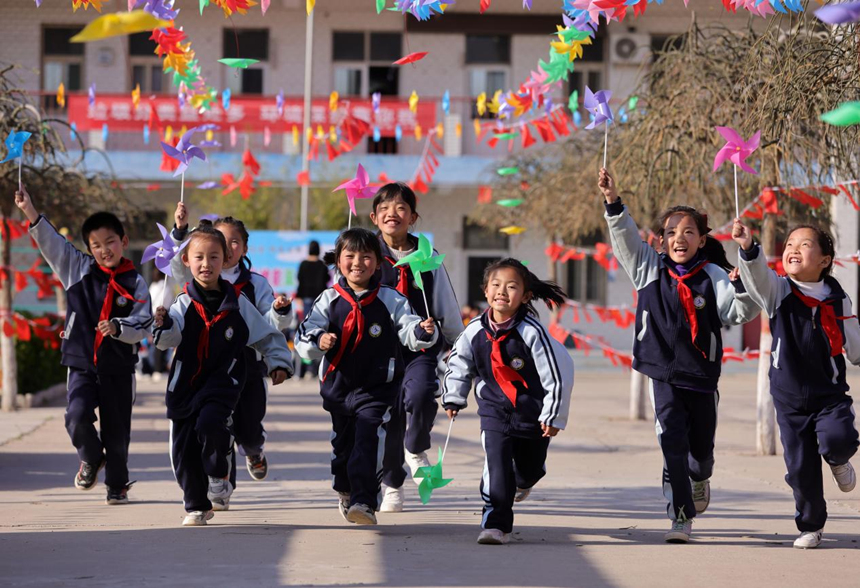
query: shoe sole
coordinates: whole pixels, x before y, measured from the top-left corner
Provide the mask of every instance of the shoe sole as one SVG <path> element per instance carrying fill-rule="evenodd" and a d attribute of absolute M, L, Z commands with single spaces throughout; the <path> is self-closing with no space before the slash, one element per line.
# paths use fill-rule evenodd
<path fill-rule="evenodd" d="M 105 504 L 108 505 L 122 505 L 130 503 L 128 499 L 119 500 L 113 499 L 106 499 Z"/>
<path fill-rule="evenodd" d="M 850 486 L 844 486 L 839 483 L 833 475 L 833 479 L 839 490 L 845 493 L 851 492 L 855 489 L 856 485 L 856 478 L 851 482 Z"/>
<path fill-rule="evenodd" d="M 210 510 L 203 519 L 199 521 L 195 519 L 190 521 L 186 519 L 183 521 L 182 526 L 205 526 L 209 523 L 206 522 L 210 520 L 214 517 L 214 513 Z"/>
<path fill-rule="evenodd" d="M 215 512 L 221 512 L 228 511 L 230 506 L 229 503 L 222 505 L 210 500 L 212 503 L 212 511 Z"/>
<path fill-rule="evenodd" d="M 487 545 L 503 545 L 509 542 L 505 540 L 500 540 L 495 538 L 489 537 L 482 537 L 484 538 L 479 537 L 477 541 L 478 544 Z"/>
<path fill-rule="evenodd" d="M 803 550 L 814 549 L 820 546 L 820 542 L 819 544 L 807 546 L 794 545 L 793 548 Z"/>
<path fill-rule="evenodd" d="M 528 492 L 521 496 L 515 496 L 514 501 L 516 503 L 520 503 L 526 501 L 530 494 L 530 492 Z"/>
<path fill-rule="evenodd" d="M 347 512 L 347 520 L 352 523 L 359 525 L 376 525 L 377 523 L 376 518 L 361 511 L 355 511 Z"/>
<path fill-rule="evenodd" d="M 380 512 L 387 513 L 398 513 L 403 512 L 404 508 L 402 504 L 398 505 L 389 505 L 383 504 L 380 508 Z"/>
<path fill-rule="evenodd" d="M 677 544 L 685 544 L 689 542 L 689 536 L 673 535 L 665 535 L 664 539 L 666 543 Z"/>

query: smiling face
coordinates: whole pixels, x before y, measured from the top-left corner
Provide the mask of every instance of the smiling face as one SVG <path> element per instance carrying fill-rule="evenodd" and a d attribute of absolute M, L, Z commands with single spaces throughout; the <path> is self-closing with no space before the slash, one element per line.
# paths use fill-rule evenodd
<path fill-rule="evenodd" d="M 354 290 L 366 290 L 378 266 L 379 261 L 375 253 L 371 251 L 357 251 L 345 248 L 341 252 L 338 261 L 338 269 L 345 278 L 349 286 Z"/>
<path fill-rule="evenodd" d="M 398 195 L 392 199 L 383 201 L 378 204 L 374 212 L 370 214 L 371 221 L 379 228 L 383 235 L 391 237 L 403 237 L 408 233 L 409 227 L 417 221 L 418 216 L 404 200 Z"/>
<path fill-rule="evenodd" d="M 237 265 L 243 256 L 247 254 L 248 248 L 243 239 L 242 234 L 235 226 L 225 223 L 217 225 L 216 229 L 223 234 L 227 243 L 229 254 L 229 258 L 225 260 L 224 269 L 231 269 Z"/>
<path fill-rule="evenodd" d="M 663 249 L 675 263 L 684 264 L 693 259 L 698 251 L 705 244 L 706 236 L 701 234 L 692 216 L 683 213 L 679 213 L 671 216 L 666 220 L 660 242 Z"/>
<path fill-rule="evenodd" d="M 832 256 L 824 254 L 816 231 L 809 228 L 800 228 L 795 230 L 790 234 L 785 246 L 782 259 L 785 270 L 789 277 L 799 282 L 817 282 L 822 278 L 823 272 L 832 262 Z"/>
<path fill-rule="evenodd" d="M 210 237 L 199 237 L 193 239 L 183 253 L 182 261 L 189 268 L 195 280 L 203 289 L 210 290 L 218 289 L 218 282 L 224 263 L 224 249 L 218 241 Z"/>
<path fill-rule="evenodd" d="M 114 230 L 107 228 L 99 228 L 90 232 L 88 238 L 88 246 L 90 252 L 100 266 L 110 269 L 114 269 L 121 263 L 123 252 L 127 249 L 129 241 L 127 236 L 120 237 Z"/>
<path fill-rule="evenodd" d="M 530 300 L 531 294 L 525 292 L 524 282 L 517 271 L 509 267 L 502 267 L 493 273 L 489 278 L 484 291 L 486 300 L 491 309 L 494 322 L 502 322 L 515 315 L 522 304 Z"/>

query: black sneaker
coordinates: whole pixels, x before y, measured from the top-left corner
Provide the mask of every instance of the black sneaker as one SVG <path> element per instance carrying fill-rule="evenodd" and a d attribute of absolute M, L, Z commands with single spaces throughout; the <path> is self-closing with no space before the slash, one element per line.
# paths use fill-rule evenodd
<path fill-rule="evenodd" d="M 246 456 L 246 461 L 247 469 L 253 479 L 259 481 L 263 480 L 267 477 L 268 469 L 267 459 L 264 453 L 260 453 L 259 455 L 254 455 Z"/>
<path fill-rule="evenodd" d="M 108 487 L 107 491 L 107 495 L 105 503 L 108 505 L 115 505 L 128 504 L 128 491 L 135 482 L 131 482 L 118 489 L 115 489 Z"/>
<path fill-rule="evenodd" d="M 97 484 L 98 472 L 105 467 L 105 459 L 103 458 L 98 466 L 91 465 L 86 462 L 81 461 L 79 470 L 76 475 L 74 480 L 75 486 L 77 489 L 85 491 L 90 490 Z"/>

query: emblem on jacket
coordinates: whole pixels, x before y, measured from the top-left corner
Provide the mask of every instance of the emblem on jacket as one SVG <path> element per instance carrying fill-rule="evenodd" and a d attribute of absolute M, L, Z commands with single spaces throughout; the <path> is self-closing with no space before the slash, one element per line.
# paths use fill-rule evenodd
<path fill-rule="evenodd" d="M 704 296 L 700 295 L 696 295 L 693 300 L 695 308 L 700 310 L 704 308 L 706 304 L 706 300 Z"/>
<path fill-rule="evenodd" d="M 228 342 L 229 341 L 233 338 L 234 333 L 234 329 L 232 327 L 228 327 L 225 332 L 225 338 Z"/>
<path fill-rule="evenodd" d="M 382 333 L 382 328 L 379 324 L 375 323 L 370 326 L 369 330 L 369 334 L 373 337 L 379 337 Z"/>
<path fill-rule="evenodd" d="M 522 369 L 525 365 L 525 361 L 521 358 L 517 357 L 514 357 L 511 361 L 511 366 L 514 370 L 518 371 Z"/>
<path fill-rule="evenodd" d="M 120 307 L 125 307 L 129 303 L 128 299 L 122 296 L 117 296 L 116 301 L 117 306 Z"/>

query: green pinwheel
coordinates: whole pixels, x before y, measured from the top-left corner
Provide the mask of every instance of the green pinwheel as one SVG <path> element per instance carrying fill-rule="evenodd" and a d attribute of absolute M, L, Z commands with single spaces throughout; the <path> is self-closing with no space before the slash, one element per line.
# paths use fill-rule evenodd
<path fill-rule="evenodd" d="M 422 272 L 426 272 L 433 271 L 441 267 L 445 256 L 444 254 L 434 255 L 432 246 L 429 240 L 422 233 L 419 237 L 418 249 L 401 259 L 394 267 L 409 265 L 413 275 L 415 286 L 423 292 L 424 296 L 425 306 L 429 318 L 429 307 L 424 289 L 424 284 L 421 275 Z"/>
<path fill-rule="evenodd" d="M 254 64 L 259 63 L 259 60 L 246 58 L 222 58 L 217 61 L 229 67 L 240 69 L 245 69 Z"/>
<path fill-rule="evenodd" d="M 418 488 L 419 496 L 423 504 L 427 505 L 434 489 L 443 487 L 450 483 L 452 479 L 443 479 L 442 466 L 444 454 L 441 446 L 439 449 L 439 458 L 436 465 L 422 467 L 417 469 L 416 478 L 422 478 Z"/>

